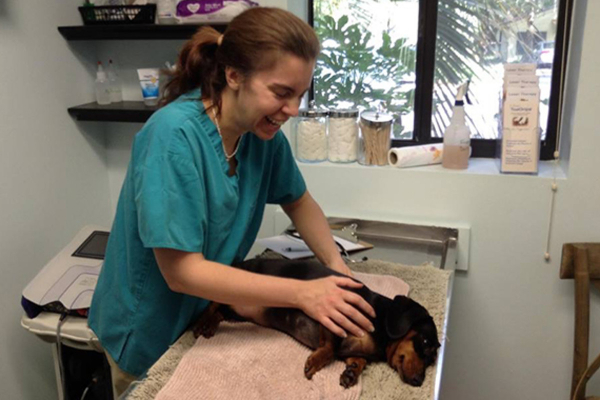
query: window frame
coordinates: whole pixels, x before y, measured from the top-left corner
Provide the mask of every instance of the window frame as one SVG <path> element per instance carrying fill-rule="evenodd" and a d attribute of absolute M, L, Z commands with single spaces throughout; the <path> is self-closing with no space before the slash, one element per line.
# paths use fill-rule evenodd
<path fill-rule="evenodd" d="M 438 0 L 419 0 L 419 16 L 415 80 L 414 127 L 412 140 L 392 139 L 392 147 L 400 147 L 433 143 L 440 143 L 444 139 L 431 136 L 431 127 L 435 62 L 438 4 Z M 556 145 L 560 134 L 560 115 L 562 111 L 561 100 L 564 94 L 564 79 L 560 79 L 566 70 L 573 5 L 573 0 L 558 0 L 558 16 L 554 55 L 546 136 L 541 143 L 540 152 L 540 160 L 550 160 L 555 158 Z M 498 152 L 498 139 L 471 139 L 472 157 L 495 158 Z M 314 0 L 308 0 L 308 23 L 314 28 Z M 314 78 L 309 93 L 309 99 L 314 100 Z"/>

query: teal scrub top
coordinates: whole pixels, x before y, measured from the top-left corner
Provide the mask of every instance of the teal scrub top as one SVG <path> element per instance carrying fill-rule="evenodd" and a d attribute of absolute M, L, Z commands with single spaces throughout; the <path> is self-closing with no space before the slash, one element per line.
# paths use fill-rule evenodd
<path fill-rule="evenodd" d="M 271 141 L 263 141 L 249 132 L 242 136 L 237 155 L 238 164 L 236 174 L 228 177 L 229 165 L 226 161 L 219 134 L 206 113 L 200 98 L 200 92 L 196 90 L 185 95 L 154 113 L 134 139 L 130 162 L 119 198 L 116 214 L 107 246 L 105 261 L 96 286 L 89 315 L 89 325 L 104 347 L 122 370 L 136 376 L 142 375 L 197 318 L 208 304 L 208 300 L 171 291 L 160 272 L 152 248 L 169 248 L 189 252 L 201 252 L 206 259 L 229 265 L 243 260 L 252 246 L 261 224 L 266 203 L 283 204 L 295 201 L 305 193 L 306 186 L 295 162 L 288 141 L 280 130 Z"/>

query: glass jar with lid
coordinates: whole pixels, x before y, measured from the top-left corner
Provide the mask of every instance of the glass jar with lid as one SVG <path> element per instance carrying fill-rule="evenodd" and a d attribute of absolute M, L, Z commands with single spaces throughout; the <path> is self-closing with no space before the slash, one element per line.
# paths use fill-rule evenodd
<path fill-rule="evenodd" d="M 299 110 L 299 115 L 292 121 L 292 133 L 297 161 L 313 163 L 327 160 L 328 109 L 317 109 L 312 105 L 307 109 L 303 109 Z"/>
<path fill-rule="evenodd" d="M 359 125 L 360 136 L 359 145 L 359 155 L 358 162 L 364 165 L 377 165 L 379 166 L 388 165 L 388 154 L 391 144 L 391 134 L 394 117 L 391 113 L 376 111 L 365 111 L 361 113 Z"/>
<path fill-rule="evenodd" d="M 359 112 L 355 109 L 341 109 L 337 110 L 331 110 L 329 114 L 328 158 L 330 162 L 341 163 L 347 163 L 356 162 L 358 155 L 358 118 Z"/>

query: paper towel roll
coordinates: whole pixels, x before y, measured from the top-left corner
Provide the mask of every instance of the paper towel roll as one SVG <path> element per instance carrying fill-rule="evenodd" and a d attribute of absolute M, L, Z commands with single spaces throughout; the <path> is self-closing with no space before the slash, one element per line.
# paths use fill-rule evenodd
<path fill-rule="evenodd" d="M 406 167 L 410 167 L 423 165 L 438 164 L 442 162 L 443 144 L 438 142 L 437 144 L 433 144 L 395 148 L 391 148 L 388 153 L 388 161 L 390 165 L 401 168 Z"/>

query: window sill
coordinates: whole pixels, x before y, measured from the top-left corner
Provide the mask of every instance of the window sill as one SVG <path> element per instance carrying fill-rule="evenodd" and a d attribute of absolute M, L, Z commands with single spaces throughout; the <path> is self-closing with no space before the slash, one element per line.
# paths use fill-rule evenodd
<path fill-rule="evenodd" d="M 552 179 L 555 177 L 558 179 L 566 179 L 566 173 L 561 165 L 555 165 L 554 161 L 540 161 L 538 174 L 504 174 L 499 171 L 499 160 L 490 158 L 472 158 L 469 162 L 469 167 L 465 170 L 452 170 L 443 168 L 440 164 L 422 166 L 406 168 L 398 168 L 390 166 L 368 166 L 362 165 L 356 162 L 347 164 L 333 163 L 328 161 L 317 163 L 309 163 L 297 162 L 301 169 L 307 168 L 308 169 L 358 169 L 378 171 L 390 171 L 395 170 L 408 172 L 449 174 L 458 175 L 462 174 L 473 175 L 510 176 L 525 178 L 537 178 Z"/>

